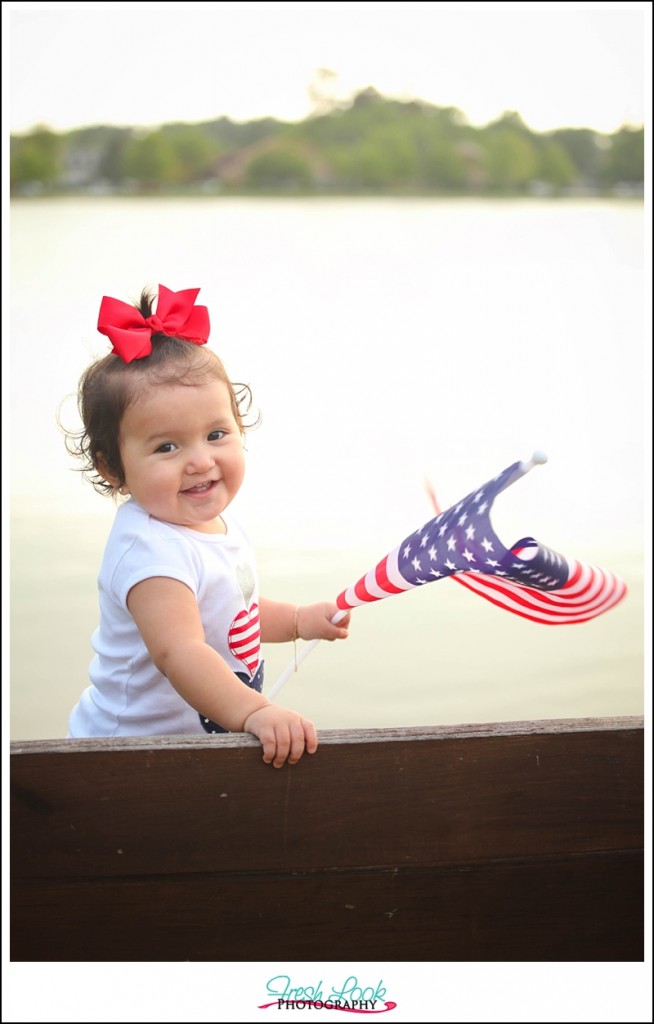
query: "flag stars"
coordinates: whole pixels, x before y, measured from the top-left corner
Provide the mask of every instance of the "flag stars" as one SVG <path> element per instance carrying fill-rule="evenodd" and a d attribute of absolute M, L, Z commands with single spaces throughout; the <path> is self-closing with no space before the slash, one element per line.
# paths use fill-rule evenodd
<path fill-rule="evenodd" d="M 585 583 L 583 574 L 575 586 L 571 586 L 570 579 L 576 579 L 576 564 L 529 537 L 507 550 L 496 535 L 489 517 L 496 494 L 515 479 L 516 466 L 512 466 L 479 490 L 470 492 L 463 500 L 443 513 L 434 508 L 431 519 L 421 529 L 409 534 L 379 564 L 379 569 L 372 570 L 336 600 L 350 607 L 413 587 L 459 574 L 462 582 L 500 607 L 534 621 L 553 624 L 582 621 L 593 618 L 620 600 L 624 593 L 624 584 L 590 565 L 591 583 Z M 214 724 L 203 719 L 208 731 Z M 598 586 L 603 588 L 603 597 L 598 596 Z M 554 600 L 549 595 L 561 591 Z"/>

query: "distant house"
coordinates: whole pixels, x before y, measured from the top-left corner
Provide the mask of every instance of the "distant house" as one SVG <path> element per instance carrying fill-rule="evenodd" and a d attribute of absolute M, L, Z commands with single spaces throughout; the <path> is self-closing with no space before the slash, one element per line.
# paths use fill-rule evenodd
<path fill-rule="evenodd" d="M 62 162 L 63 166 L 59 184 L 65 189 L 69 188 L 73 189 L 86 188 L 97 182 L 100 176 L 100 167 L 103 156 L 104 148 L 99 141 L 90 143 L 86 141 L 82 143 L 72 142 L 64 151 Z"/>

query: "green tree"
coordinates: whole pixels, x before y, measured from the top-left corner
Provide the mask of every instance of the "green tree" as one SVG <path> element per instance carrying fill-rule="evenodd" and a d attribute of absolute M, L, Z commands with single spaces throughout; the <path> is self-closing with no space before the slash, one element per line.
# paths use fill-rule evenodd
<path fill-rule="evenodd" d="M 378 191 L 388 184 L 389 178 L 383 155 L 375 144 L 365 139 L 355 146 L 342 147 L 334 152 L 333 163 L 336 173 L 336 181 L 339 186 L 356 191 L 364 191 L 369 190 Z"/>
<path fill-rule="evenodd" d="M 201 181 L 213 175 L 215 162 L 220 152 L 220 146 L 201 126 L 188 124 L 176 124 L 164 127 L 162 131 L 175 164 L 174 177 L 179 183 L 189 183 Z"/>
<path fill-rule="evenodd" d="M 480 140 L 486 152 L 485 161 L 488 174 L 488 182 L 491 187 L 500 190 L 522 189 L 527 183 L 537 178 L 538 168 L 538 156 L 531 134 L 516 112 L 508 112 L 503 115 L 501 119 L 485 129 Z"/>
<path fill-rule="evenodd" d="M 416 188 L 459 191 L 467 186 L 468 174 L 465 152 L 462 146 L 468 130 L 462 127 L 462 114 L 455 108 L 438 108 L 415 102 L 402 104 L 401 123 L 405 139 L 412 151 L 413 178 Z"/>
<path fill-rule="evenodd" d="M 578 179 L 578 173 L 571 159 L 563 147 L 552 138 L 545 138 L 540 145 L 538 152 L 538 164 L 536 172 L 536 177 L 557 189 L 572 185 Z"/>
<path fill-rule="evenodd" d="M 545 137 L 563 148 L 577 171 L 577 178 L 590 182 L 597 179 L 603 157 L 604 150 L 601 143 L 601 137 L 595 132 L 589 129 L 582 129 L 566 128 L 553 131 Z"/>
<path fill-rule="evenodd" d="M 123 176 L 138 181 L 144 188 L 153 188 L 174 182 L 177 176 L 177 159 L 173 148 L 162 129 L 142 136 L 133 137 L 126 146 L 123 156 Z"/>
<path fill-rule="evenodd" d="M 246 174 L 246 185 L 251 188 L 293 191 L 304 189 L 310 186 L 312 181 L 312 173 L 309 164 L 299 155 L 289 150 L 283 149 L 272 149 L 253 158 L 248 166 Z"/>
<path fill-rule="evenodd" d="M 15 137 L 10 140 L 10 180 L 12 188 L 37 183 L 44 187 L 52 187 L 62 174 L 63 139 L 45 127 L 39 127 L 25 137 Z"/>
<path fill-rule="evenodd" d="M 624 127 L 611 137 L 611 145 L 607 152 L 604 179 L 607 184 L 612 185 L 619 183 L 639 183 L 644 181 L 644 130 Z"/>
<path fill-rule="evenodd" d="M 200 124 L 173 123 L 146 133 L 127 128 L 90 127 L 60 137 L 43 126 L 27 136 L 11 138 L 11 188 L 91 188 L 98 180 L 118 185 L 130 179 L 140 189 L 197 185 L 217 176 L 239 188 L 244 184 L 252 190 L 295 191 L 324 188 L 357 192 L 428 191 L 525 192 L 532 181 L 548 182 L 556 191 L 577 184 L 586 189 L 641 185 L 644 179 L 644 129 L 626 127 L 610 136 L 583 129 L 564 128 L 543 135 L 530 131 L 517 112 L 509 111 L 485 128 L 472 128 L 457 107 L 437 107 L 420 100 L 402 101 L 387 98 L 370 86 L 348 99 L 338 97 L 333 72 L 323 69 L 317 73 L 314 90 L 317 110 L 302 122 L 286 123 L 269 118 L 240 124 L 224 117 Z"/>

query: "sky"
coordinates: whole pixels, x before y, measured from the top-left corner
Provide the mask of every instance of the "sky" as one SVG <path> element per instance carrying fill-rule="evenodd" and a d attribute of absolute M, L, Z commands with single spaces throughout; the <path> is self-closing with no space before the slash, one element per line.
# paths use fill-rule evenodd
<path fill-rule="evenodd" d="M 484 125 L 508 110 L 517 111 L 534 132 L 578 125 L 609 133 L 624 125 L 645 123 L 650 86 L 651 3 L 228 2 L 222 3 L 18 3 L 2 3 L 5 124 L 15 134 L 45 123 L 57 132 L 97 124 L 152 126 L 174 121 L 199 122 L 225 116 L 240 122 L 270 116 L 286 121 L 299 121 L 317 110 L 309 89 L 311 82 L 328 83 L 333 98 L 344 100 L 370 85 L 386 96 L 460 108 L 471 124 Z M 316 76 L 324 68 L 330 75 Z"/>

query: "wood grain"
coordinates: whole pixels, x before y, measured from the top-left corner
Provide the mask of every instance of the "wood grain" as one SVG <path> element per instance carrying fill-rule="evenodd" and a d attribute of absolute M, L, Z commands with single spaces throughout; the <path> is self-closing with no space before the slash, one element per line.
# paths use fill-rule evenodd
<path fill-rule="evenodd" d="M 640 960 L 643 953 L 643 720 L 631 718 L 500 724 L 451 728 L 322 732 L 319 753 L 278 771 L 263 765 L 257 741 L 245 736 L 19 743 L 11 746 L 12 960 L 261 960 L 275 947 L 277 959 L 322 960 L 357 958 L 393 960 Z"/>

